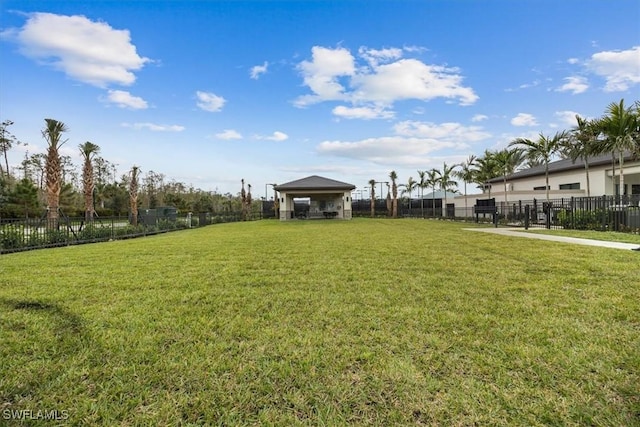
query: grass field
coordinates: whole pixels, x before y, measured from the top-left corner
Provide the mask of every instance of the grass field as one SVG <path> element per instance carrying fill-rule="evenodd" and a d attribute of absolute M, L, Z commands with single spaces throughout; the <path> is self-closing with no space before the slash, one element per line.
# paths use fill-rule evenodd
<path fill-rule="evenodd" d="M 425 220 L 359 220 L 229 223 L 144 238 L 3 255 L 0 259 L 0 423 L 55 412 L 63 425 L 479 425 L 640 426 L 640 259 L 637 252 L 579 246 L 464 231 L 464 224 Z M 41 423 L 28 418 L 24 425 Z"/>

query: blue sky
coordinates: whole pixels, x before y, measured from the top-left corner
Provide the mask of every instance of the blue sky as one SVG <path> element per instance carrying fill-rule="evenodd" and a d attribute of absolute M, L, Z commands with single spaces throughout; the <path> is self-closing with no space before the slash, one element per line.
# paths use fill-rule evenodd
<path fill-rule="evenodd" d="M 517 137 L 534 137 L 572 128 L 576 116 L 600 117 L 608 104 L 623 98 L 630 103 L 640 98 L 640 2 L 579 0 L 327 1 L 23 1 L 3 0 L 0 4 L 0 120 L 13 120 L 12 133 L 27 144 L 12 149 L 9 163 L 17 165 L 26 153 L 44 152 L 46 144 L 41 135 L 45 117 L 60 120 L 70 128 L 63 151 L 80 163 L 77 146 L 88 140 L 100 146 L 102 156 L 117 165 L 121 174 L 135 165 L 205 190 L 238 193 L 241 177 L 253 186 L 254 197 L 263 196 L 266 183 L 281 183 L 315 174 L 365 187 L 370 179 L 387 180 L 390 170 L 396 170 L 401 184 L 419 171 L 464 161 L 469 155 L 481 155 L 485 149 L 500 149 Z"/>

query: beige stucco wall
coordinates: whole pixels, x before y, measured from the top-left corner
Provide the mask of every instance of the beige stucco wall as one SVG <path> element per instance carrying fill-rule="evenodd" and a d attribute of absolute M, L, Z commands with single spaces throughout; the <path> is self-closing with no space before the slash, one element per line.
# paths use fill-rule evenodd
<path fill-rule="evenodd" d="M 294 205 L 294 199 L 299 198 L 310 198 L 309 217 L 314 218 L 324 218 L 323 211 L 337 212 L 337 219 L 352 219 L 352 200 L 350 191 L 341 192 L 313 191 L 298 191 L 288 192 L 280 191 L 280 220 L 284 221 L 293 219 Z"/>

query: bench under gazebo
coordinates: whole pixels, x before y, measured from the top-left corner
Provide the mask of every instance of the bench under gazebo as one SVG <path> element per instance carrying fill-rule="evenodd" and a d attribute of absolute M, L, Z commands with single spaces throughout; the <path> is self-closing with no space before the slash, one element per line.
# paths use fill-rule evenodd
<path fill-rule="evenodd" d="M 351 193 L 356 187 L 351 184 L 315 175 L 307 177 L 275 186 L 274 189 L 279 192 L 280 214 L 280 221 L 299 219 L 352 219 L 352 206 Z M 296 202 L 295 199 L 306 199 L 305 203 Z"/>

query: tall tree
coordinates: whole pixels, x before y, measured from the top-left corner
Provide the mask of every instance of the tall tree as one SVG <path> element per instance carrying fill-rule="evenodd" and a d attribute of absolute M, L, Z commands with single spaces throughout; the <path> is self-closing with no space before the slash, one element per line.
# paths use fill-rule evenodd
<path fill-rule="evenodd" d="M 517 149 L 504 149 L 493 153 L 493 159 L 496 165 L 496 166 L 503 178 L 505 205 L 509 204 L 508 203 L 507 177 L 513 173 L 519 166 L 523 162 L 522 151 L 516 148 Z"/>
<path fill-rule="evenodd" d="M 563 142 L 566 138 L 565 132 L 558 132 L 552 137 L 546 136 L 540 132 L 538 140 L 534 141 L 524 138 L 518 138 L 511 142 L 508 146 L 516 146 L 523 149 L 525 156 L 530 159 L 542 161 L 545 166 L 545 189 L 546 201 L 549 202 L 549 164 L 554 156 L 559 150 Z"/>
<path fill-rule="evenodd" d="M 248 189 L 247 194 L 246 201 L 248 216 L 249 214 L 249 219 L 251 219 L 252 205 L 252 197 L 251 188 L 252 188 L 251 184 L 247 184 Z"/>
<path fill-rule="evenodd" d="M 10 177 L 10 174 L 8 162 L 8 157 L 7 153 L 12 147 L 15 143 L 19 143 L 16 138 L 11 132 L 7 130 L 8 127 L 14 124 L 14 122 L 10 120 L 4 120 L 0 125 L 0 150 L 3 154 L 5 163 L 5 172 L 7 179 Z M 0 176 L 2 173 L 2 169 L 0 166 Z"/>
<path fill-rule="evenodd" d="M 247 216 L 247 202 L 246 204 L 247 198 L 245 188 L 245 184 L 244 179 L 241 179 L 241 210 L 242 220 L 246 222 Z"/>
<path fill-rule="evenodd" d="M 92 221 L 95 213 L 93 192 L 94 194 L 94 174 L 93 163 L 94 157 L 98 154 L 100 149 L 99 146 L 88 141 L 79 145 L 80 152 L 83 159 L 83 167 L 82 176 L 84 200 L 85 215 L 85 219 L 87 222 Z"/>
<path fill-rule="evenodd" d="M 600 132 L 595 121 L 585 119 L 578 115 L 575 115 L 577 125 L 571 129 L 570 134 L 563 142 L 560 149 L 561 154 L 569 158 L 574 162 L 579 158 L 584 162 L 584 166 L 585 172 L 587 197 L 590 197 L 590 185 L 589 162 L 589 157 L 593 155 L 598 154 L 601 150 L 598 143 L 598 136 Z"/>
<path fill-rule="evenodd" d="M 475 163 L 476 157 L 475 155 L 472 155 L 467 158 L 467 160 L 459 165 L 460 169 L 454 172 L 454 176 L 462 180 L 464 184 L 464 190 L 465 212 L 466 217 L 468 213 L 467 190 L 467 183 L 474 182 L 474 171 L 473 167 Z"/>
<path fill-rule="evenodd" d="M 435 194 L 436 188 L 439 182 L 439 177 L 437 169 L 433 168 L 427 172 L 427 178 L 426 183 L 432 190 L 432 216 L 435 217 Z"/>
<path fill-rule="evenodd" d="M 458 164 L 454 164 L 448 167 L 445 161 L 442 171 L 437 170 L 438 176 L 438 180 L 440 187 L 444 192 L 444 216 L 447 217 L 447 195 L 448 191 L 453 189 L 457 187 L 457 182 L 453 178 L 453 173 Z"/>
<path fill-rule="evenodd" d="M 67 140 L 61 141 L 63 133 L 68 131 L 67 126 L 62 122 L 52 119 L 45 119 L 46 125 L 42 133 L 43 137 L 48 142 L 47 155 L 45 165 L 46 176 L 45 180 L 46 184 L 47 204 L 47 214 L 48 226 L 52 228 L 57 228 L 59 219 L 59 201 L 62 184 L 61 160 L 59 152 L 60 148 Z"/>
<path fill-rule="evenodd" d="M 129 196 L 131 216 L 131 223 L 134 227 L 138 225 L 138 200 L 139 180 L 139 176 L 140 168 L 134 165 L 131 170 L 129 180 Z"/>
<path fill-rule="evenodd" d="M 494 153 L 489 150 L 485 150 L 484 155 L 476 159 L 473 176 L 474 178 L 474 182 L 481 186 L 483 193 L 488 189 L 488 198 L 491 198 L 491 190 L 492 186 L 489 183 L 490 180 L 499 176 L 499 170 L 494 158 Z"/>
<path fill-rule="evenodd" d="M 404 188 L 401 192 L 401 196 L 407 194 L 408 196 L 408 205 L 409 211 L 411 214 L 411 209 L 412 191 L 416 188 L 418 183 L 414 180 L 414 178 L 410 176 L 406 184 L 402 184 L 399 186 Z"/>
<path fill-rule="evenodd" d="M 374 178 L 368 181 L 371 188 L 371 205 L 370 203 L 371 217 L 374 218 L 375 216 L 375 186 L 376 182 Z"/>
<path fill-rule="evenodd" d="M 387 189 L 386 203 L 387 211 L 387 215 L 390 216 L 392 215 L 392 207 L 393 203 L 392 202 L 390 189 L 390 185 L 387 181 L 386 183 Z"/>
<path fill-rule="evenodd" d="M 391 171 L 389 176 L 391 180 L 392 184 L 391 183 L 392 199 L 392 216 L 393 218 L 397 218 L 398 212 L 397 197 L 398 193 L 398 189 L 396 180 L 398 179 L 397 173 L 395 171 Z"/>
<path fill-rule="evenodd" d="M 427 188 L 428 184 L 427 179 L 427 171 L 423 171 L 419 170 L 417 171 L 419 178 L 419 182 L 418 180 L 417 186 L 420 190 L 421 210 L 421 215 L 424 219 L 424 189 Z"/>
<path fill-rule="evenodd" d="M 620 195 L 624 194 L 625 185 L 624 180 L 624 158 L 627 152 L 632 152 L 638 149 L 635 138 L 638 132 L 639 120 L 637 113 L 632 107 L 626 108 L 624 105 L 624 99 L 621 99 L 619 103 L 612 102 L 607 108 L 605 116 L 599 120 L 599 126 L 607 141 L 607 144 L 613 154 L 618 156 L 619 170 L 619 187 Z"/>

